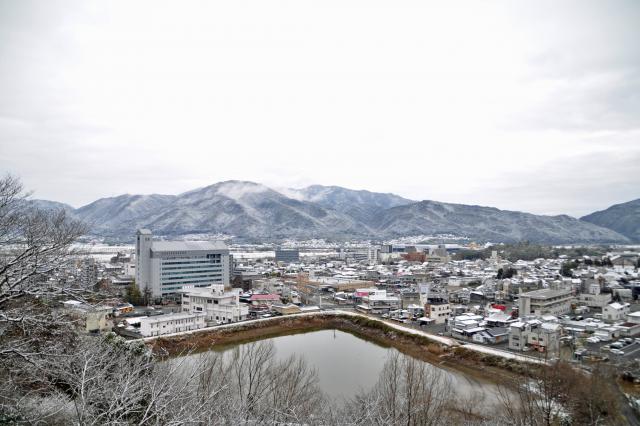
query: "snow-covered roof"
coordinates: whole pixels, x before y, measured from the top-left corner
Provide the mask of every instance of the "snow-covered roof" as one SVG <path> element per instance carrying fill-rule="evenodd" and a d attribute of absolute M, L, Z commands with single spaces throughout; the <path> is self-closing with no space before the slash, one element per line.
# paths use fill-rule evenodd
<path fill-rule="evenodd" d="M 186 251 L 213 251 L 228 250 L 227 245 L 222 241 L 153 241 L 150 249 L 154 252 Z"/>

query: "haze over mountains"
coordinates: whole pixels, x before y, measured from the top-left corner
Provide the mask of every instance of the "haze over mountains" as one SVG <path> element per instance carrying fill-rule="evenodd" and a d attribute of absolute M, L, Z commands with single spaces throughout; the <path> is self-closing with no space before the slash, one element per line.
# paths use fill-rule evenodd
<path fill-rule="evenodd" d="M 64 204 L 43 200 L 32 200 L 38 207 L 64 209 L 90 224 L 92 235 L 130 239 L 138 228 L 149 228 L 157 235 L 175 235 L 201 233 L 221 233 L 249 240 L 276 240 L 288 238 L 306 239 L 311 238 L 345 239 L 349 238 L 380 239 L 414 235 L 452 234 L 478 241 L 512 242 L 525 240 L 544 243 L 628 243 L 631 239 L 612 229 L 564 215 L 545 216 L 486 207 L 428 201 L 417 202 L 392 194 L 352 190 L 340 187 L 315 185 L 300 189 L 286 189 L 278 191 L 257 183 L 241 181 L 227 181 L 175 195 L 124 195 L 101 199 L 77 209 Z"/>

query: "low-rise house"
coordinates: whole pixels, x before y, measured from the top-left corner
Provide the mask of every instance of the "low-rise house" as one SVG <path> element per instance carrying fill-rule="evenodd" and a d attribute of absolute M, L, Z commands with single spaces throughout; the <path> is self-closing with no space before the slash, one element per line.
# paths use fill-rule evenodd
<path fill-rule="evenodd" d="M 599 308 L 604 309 L 605 306 L 611 302 L 611 293 L 600 293 L 596 294 L 588 293 L 581 293 L 578 297 L 578 301 L 583 304 L 591 308 Z"/>
<path fill-rule="evenodd" d="M 638 312 L 628 313 L 626 315 L 626 321 L 630 323 L 639 324 L 640 324 L 640 311 L 636 311 Z"/>
<path fill-rule="evenodd" d="M 501 327 L 497 327 L 495 328 L 488 328 L 482 331 L 476 333 L 472 335 L 472 340 L 479 343 L 490 344 L 497 344 L 509 340 L 509 329 Z"/>
<path fill-rule="evenodd" d="M 380 290 L 376 289 L 375 291 L 371 292 L 367 295 L 362 297 L 361 304 L 357 305 L 356 309 L 365 313 L 378 314 L 388 314 L 390 311 L 399 309 L 400 305 L 400 298 L 393 296 L 388 296 L 386 290 Z"/>
<path fill-rule="evenodd" d="M 109 306 L 93 306 L 74 300 L 63 301 L 63 306 L 68 315 L 75 320 L 78 328 L 83 331 L 89 333 L 97 333 L 111 330 L 113 327 L 113 308 Z"/>
<path fill-rule="evenodd" d="M 284 305 L 275 304 L 272 306 L 272 310 L 279 314 L 284 315 L 294 314 L 301 313 L 301 308 L 296 305 L 292 304 L 288 304 Z"/>
<path fill-rule="evenodd" d="M 523 320 L 511 324 L 509 330 L 509 349 L 522 351 L 531 349 L 552 354 L 558 353 L 559 347 L 559 341 L 561 330 L 560 324 L 548 323 L 544 323 L 538 320 Z"/>
<path fill-rule="evenodd" d="M 500 327 L 507 328 L 512 322 L 517 322 L 518 320 L 512 317 L 512 315 L 504 313 L 501 311 L 499 312 L 493 313 L 485 318 L 487 325 L 493 327 Z"/>
<path fill-rule="evenodd" d="M 140 334 L 144 337 L 158 336 L 175 333 L 200 329 L 206 327 L 205 315 L 201 314 L 183 312 L 181 313 L 176 313 L 140 318 Z"/>
<path fill-rule="evenodd" d="M 433 320 L 435 324 L 443 324 L 448 321 L 451 314 L 451 309 L 449 303 L 445 301 L 441 301 L 439 302 L 433 302 L 425 304 L 424 312 L 424 316 Z"/>
<path fill-rule="evenodd" d="M 474 334 L 482 332 L 486 330 L 484 320 L 482 316 L 469 313 L 454 317 L 448 320 L 447 323 L 453 336 L 457 338 L 466 339 L 472 339 Z"/>
<path fill-rule="evenodd" d="M 626 337 L 634 337 L 640 335 L 640 323 L 627 322 L 614 326 L 620 331 L 620 335 Z"/>
<path fill-rule="evenodd" d="M 258 309 L 271 310 L 273 305 L 281 303 L 281 299 L 279 295 L 275 294 L 252 294 L 249 300 L 251 304 L 253 309 Z"/>
<path fill-rule="evenodd" d="M 602 319 L 609 322 L 614 322 L 618 321 L 625 320 L 626 316 L 630 310 L 630 304 L 628 303 L 621 304 L 621 303 L 614 302 L 605 306 L 602 313 Z"/>

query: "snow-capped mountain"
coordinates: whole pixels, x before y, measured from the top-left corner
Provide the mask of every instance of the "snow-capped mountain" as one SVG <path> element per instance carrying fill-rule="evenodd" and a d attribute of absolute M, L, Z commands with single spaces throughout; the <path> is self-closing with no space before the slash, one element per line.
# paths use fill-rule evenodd
<path fill-rule="evenodd" d="M 543 216 L 484 207 L 426 201 L 416 202 L 396 195 L 352 190 L 340 187 L 314 185 L 306 188 L 277 191 L 258 183 L 241 181 L 227 181 L 175 195 L 126 195 L 100 199 L 70 213 L 87 222 L 94 235 L 131 239 L 138 228 L 150 228 L 156 235 L 213 234 L 226 234 L 249 240 L 267 240 L 321 238 L 335 239 L 366 238 L 379 239 L 413 235 L 453 234 L 479 241 L 507 242 L 526 240 L 533 242 L 560 243 L 627 243 L 628 239 L 614 231 L 567 216 Z"/>

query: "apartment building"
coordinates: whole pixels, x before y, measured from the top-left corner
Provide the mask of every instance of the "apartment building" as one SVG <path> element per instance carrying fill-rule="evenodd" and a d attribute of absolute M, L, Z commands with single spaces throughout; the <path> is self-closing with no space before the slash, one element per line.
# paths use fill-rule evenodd
<path fill-rule="evenodd" d="M 542 289 L 519 294 L 519 316 L 522 317 L 530 315 L 540 316 L 549 314 L 556 316 L 566 314 L 570 312 L 572 295 L 571 290 L 560 290 Z"/>

